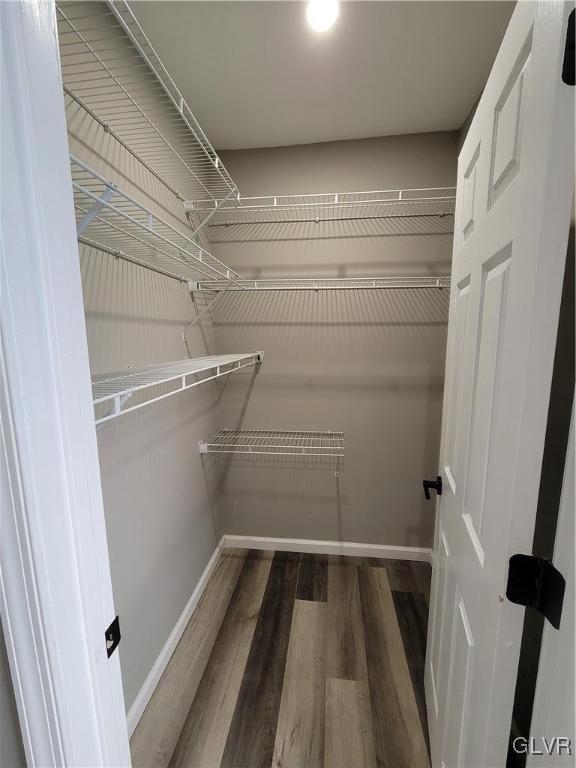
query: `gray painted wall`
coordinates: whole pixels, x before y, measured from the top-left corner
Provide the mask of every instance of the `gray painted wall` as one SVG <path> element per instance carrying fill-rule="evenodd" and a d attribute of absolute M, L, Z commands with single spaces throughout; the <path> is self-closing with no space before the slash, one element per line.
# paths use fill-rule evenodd
<path fill-rule="evenodd" d="M 343 472 L 336 478 L 331 463 L 304 458 L 252 457 L 207 457 L 223 483 L 221 508 L 224 531 L 232 534 L 342 540 L 421 547 L 432 545 L 433 507 L 423 502 L 422 478 L 436 475 L 440 430 L 448 303 L 448 291 L 413 290 L 402 292 L 363 291 L 226 294 L 213 316 L 220 350 L 264 349 L 266 360 L 253 381 L 231 381 L 223 394 L 219 413 L 220 425 L 286 429 L 332 429 L 345 431 L 346 451 Z M 377 221 L 210 227 L 213 253 L 251 277 L 376 275 L 449 273 L 452 247 L 451 218 Z M 262 150 L 223 152 L 222 157 L 244 195 L 305 193 L 454 185 L 456 179 L 457 133 L 441 133 Z"/>
<path fill-rule="evenodd" d="M 248 369 L 219 384 L 207 384 L 104 425 L 97 432 L 116 611 L 120 614 L 123 638 L 120 650 L 126 705 L 129 709 L 181 613 L 223 532 L 360 541 L 425 546 L 432 542 L 432 510 L 421 502 L 421 477 L 435 474 L 438 448 L 448 293 L 417 291 L 404 294 L 376 292 L 226 296 L 213 317 L 187 337 L 191 355 L 265 349 L 265 361 L 258 376 Z M 308 229 L 290 225 L 280 233 L 269 228 L 211 230 L 213 252 L 251 275 L 447 273 L 452 249 L 448 220 L 412 220 L 409 226 L 401 222 L 366 222 Z M 454 184 L 457 134 L 439 134 L 224 155 L 244 194 L 370 189 Z M 182 331 L 195 314 L 185 285 L 84 246 L 81 261 L 91 366 L 94 373 L 187 357 Z M 196 444 L 222 426 L 241 423 L 256 427 L 343 429 L 347 437 L 347 458 L 340 478 L 321 461 L 200 458 Z M 71 151 L 177 227 L 186 227 L 181 203 L 74 104 L 68 106 Z"/>
<path fill-rule="evenodd" d="M 14 768 L 26 765 L 25 757 L 16 707 L 3 631 L 0 622 L 0 768 Z"/>
<path fill-rule="evenodd" d="M 219 390 L 214 384 L 208 383 L 105 424 L 98 431 L 99 453 L 115 605 L 121 621 L 122 639 L 120 650 L 126 708 L 130 707 L 190 597 L 220 537 L 215 500 L 211 495 L 210 481 L 201 464 L 197 443 L 215 431 Z M 184 284 L 90 248 L 81 247 L 81 264 L 91 367 L 94 373 L 188 357 L 181 332 L 195 315 L 190 294 Z M 71 152 L 176 226 L 186 227 L 182 203 L 136 161 L 74 103 L 68 107 Z M 192 357 L 214 353 L 214 339 L 205 323 L 203 335 L 196 329 L 187 336 Z"/>

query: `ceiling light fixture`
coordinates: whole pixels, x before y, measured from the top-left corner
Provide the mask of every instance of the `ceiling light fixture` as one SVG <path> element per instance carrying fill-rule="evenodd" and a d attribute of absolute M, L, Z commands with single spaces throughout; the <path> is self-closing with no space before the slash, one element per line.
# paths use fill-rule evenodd
<path fill-rule="evenodd" d="M 338 0 L 309 0 L 306 13 L 308 22 L 313 30 L 321 32 L 326 31 L 331 28 L 337 19 L 339 14 L 339 4 Z"/>

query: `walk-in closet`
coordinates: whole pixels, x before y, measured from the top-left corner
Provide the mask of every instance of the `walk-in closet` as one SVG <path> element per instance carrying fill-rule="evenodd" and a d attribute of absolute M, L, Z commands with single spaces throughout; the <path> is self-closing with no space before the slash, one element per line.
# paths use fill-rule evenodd
<path fill-rule="evenodd" d="M 500 359 L 524 372 L 520 358 L 506 357 L 506 334 L 523 323 L 501 319 L 539 304 L 516 301 L 513 246 L 493 246 L 490 258 L 474 245 L 515 223 L 516 208 L 504 208 L 523 173 L 521 151 L 532 152 L 524 110 L 532 110 L 530 72 L 540 66 L 535 3 L 452 2 L 90 1 L 56 0 L 54 13 L 69 161 L 68 173 L 74 210 L 103 519 L 87 537 L 104 559 L 77 588 L 106 607 L 105 641 L 94 669 L 109 663 L 122 688 L 109 687 L 110 709 L 95 703 L 95 720 L 129 740 L 133 766 L 205 768 L 373 768 L 469 764 L 463 756 L 481 754 L 469 725 L 478 708 L 491 712 L 476 665 L 491 642 L 480 628 L 499 624 L 479 617 L 487 593 L 467 591 L 463 557 L 473 556 L 499 574 L 490 557 L 500 544 L 483 505 L 490 494 L 494 434 L 503 418 L 499 403 Z M 452 533 L 451 500 L 457 496 L 466 477 L 462 534 Z M 563 269 L 547 271 L 560 297 Z M 483 208 L 501 218 L 489 231 Z M 436 504 L 447 510 L 442 524 L 436 523 Z M 505 599 L 499 582 L 495 612 Z M 552 107 L 538 111 L 555 120 Z"/>

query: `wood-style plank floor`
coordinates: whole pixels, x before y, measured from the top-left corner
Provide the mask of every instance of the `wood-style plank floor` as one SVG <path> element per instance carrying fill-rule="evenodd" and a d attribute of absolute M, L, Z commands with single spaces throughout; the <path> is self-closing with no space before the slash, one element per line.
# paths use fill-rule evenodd
<path fill-rule="evenodd" d="M 225 550 L 131 740 L 133 765 L 148 768 L 365 768 L 419 768 L 430 765 L 423 680 L 430 578 L 430 566 L 418 562 L 229 549 Z"/>

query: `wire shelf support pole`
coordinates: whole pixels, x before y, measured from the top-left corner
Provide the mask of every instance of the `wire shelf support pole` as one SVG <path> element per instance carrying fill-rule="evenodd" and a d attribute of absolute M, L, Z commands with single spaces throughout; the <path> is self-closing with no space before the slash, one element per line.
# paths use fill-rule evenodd
<path fill-rule="evenodd" d="M 112 198 L 116 190 L 112 186 L 108 186 L 95 202 L 93 206 L 87 211 L 77 225 L 77 235 L 80 236 L 97 216 L 100 211 Z"/>

